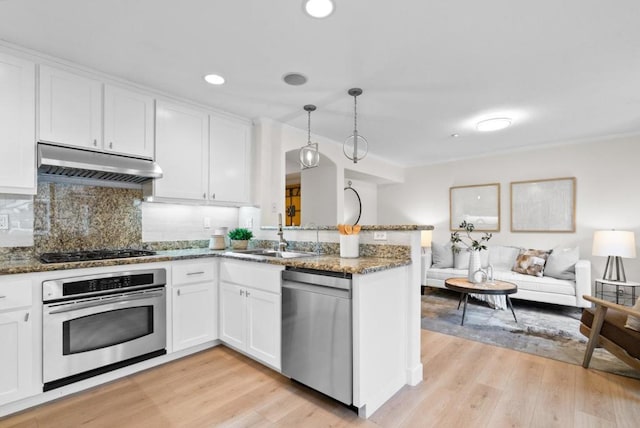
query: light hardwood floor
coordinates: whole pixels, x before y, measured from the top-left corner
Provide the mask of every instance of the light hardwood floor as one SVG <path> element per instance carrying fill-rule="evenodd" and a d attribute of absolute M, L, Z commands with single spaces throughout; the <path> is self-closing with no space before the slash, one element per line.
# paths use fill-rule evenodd
<path fill-rule="evenodd" d="M 422 335 L 422 359 L 424 366 L 424 381 L 416 387 L 405 387 L 368 420 L 359 419 L 352 411 L 302 386 L 292 383 L 284 377 L 233 351 L 221 346 L 0 420 L 0 427 L 280 427 L 578 427 L 640 427 L 640 381 L 535 356 L 423 330 Z"/>

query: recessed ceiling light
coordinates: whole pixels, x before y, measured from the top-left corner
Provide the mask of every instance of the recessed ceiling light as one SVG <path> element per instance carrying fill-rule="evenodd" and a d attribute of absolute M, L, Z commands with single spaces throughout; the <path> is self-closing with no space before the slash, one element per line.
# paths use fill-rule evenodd
<path fill-rule="evenodd" d="M 454 133 L 450 135 L 452 138 L 456 138 L 460 136 L 458 135 L 460 134 Z"/>
<path fill-rule="evenodd" d="M 483 120 L 476 124 L 476 129 L 479 131 L 484 132 L 501 130 L 510 126 L 512 122 L 510 118 L 493 118 L 489 119 Z"/>
<path fill-rule="evenodd" d="M 225 83 L 225 79 L 221 76 L 216 74 L 209 74 L 205 76 L 204 75 L 204 80 L 210 84 L 215 85 L 221 85 Z"/>
<path fill-rule="evenodd" d="M 292 72 L 293 73 L 288 73 L 283 76 L 283 81 L 286 83 L 290 85 L 297 86 L 305 84 L 307 81 L 307 77 L 300 73 Z"/>
<path fill-rule="evenodd" d="M 303 5 L 305 12 L 310 16 L 314 18 L 325 18 L 329 16 L 334 10 L 334 5 L 333 0 L 304 0 Z"/>

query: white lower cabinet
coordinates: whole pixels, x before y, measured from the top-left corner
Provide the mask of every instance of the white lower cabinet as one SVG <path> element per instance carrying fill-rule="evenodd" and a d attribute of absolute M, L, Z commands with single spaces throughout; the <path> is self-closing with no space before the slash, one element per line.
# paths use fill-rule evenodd
<path fill-rule="evenodd" d="M 218 338 L 217 320 L 218 316 L 217 306 L 217 294 L 216 261 L 209 260 L 205 262 L 176 262 L 172 268 L 172 319 L 173 352 L 184 349 L 214 340 Z"/>
<path fill-rule="evenodd" d="M 17 281 L 0 281 L 0 405 L 8 403 L 28 396 L 34 393 L 32 374 L 32 360 L 34 351 L 33 340 L 33 334 L 31 288 L 31 280 L 19 280 Z"/>
<path fill-rule="evenodd" d="M 281 365 L 281 298 L 280 275 L 282 267 L 244 261 L 222 260 L 220 264 L 220 339 L 227 344 L 279 370 Z"/>

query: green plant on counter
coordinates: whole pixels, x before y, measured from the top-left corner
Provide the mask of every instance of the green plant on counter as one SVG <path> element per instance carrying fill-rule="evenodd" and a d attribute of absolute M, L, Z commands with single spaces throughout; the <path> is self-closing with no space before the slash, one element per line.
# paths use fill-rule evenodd
<path fill-rule="evenodd" d="M 480 239 L 474 239 L 471 234 L 475 229 L 475 226 L 471 223 L 464 221 L 458 226 L 466 232 L 466 236 L 460 236 L 460 233 L 457 231 L 451 234 L 451 241 L 453 244 L 453 248 L 454 252 L 459 253 L 463 248 L 455 244 L 463 244 L 469 251 L 479 251 L 487 249 L 486 242 L 490 240 L 493 234 L 485 232 Z M 462 239 L 466 239 L 470 242 L 466 242 Z"/>
<path fill-rule="evenodd" d="M 253 235 L 252 231 L 249 230 L 244 228 L 235 228 L 228 233 L 229 238 L 232 240 L 247 240 L 252 239 Z"/>

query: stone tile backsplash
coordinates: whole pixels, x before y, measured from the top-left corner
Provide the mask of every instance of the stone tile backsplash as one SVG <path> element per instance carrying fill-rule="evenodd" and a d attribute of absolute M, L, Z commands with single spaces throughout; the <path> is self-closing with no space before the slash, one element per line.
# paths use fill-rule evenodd
<path fill-rule="evenodd" d="M 138 189 L 131 189 L 91 186 L 75 184 L 47 182 L 40 182 L 34 202 L 34 245 L 36 253 L 60 251 L 125 248 L 139 248 L 142 242 L 141 209 L 142 191 Z"/>

